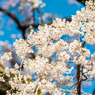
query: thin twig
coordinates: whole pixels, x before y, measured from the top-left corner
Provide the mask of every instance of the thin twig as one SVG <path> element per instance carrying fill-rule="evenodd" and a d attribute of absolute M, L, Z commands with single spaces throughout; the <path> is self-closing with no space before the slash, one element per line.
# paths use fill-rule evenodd
<path fill-rule="evenodd" d="M 48 40 L 47 45 L 48 47 L 49 42 L 54 39 L 52 39 L 52 38 Z"/>
<path fill-rule="evenodd" d="M 39 94 L 38 93 L 38 91 L 39 87 L 37 83 L 35 95 Z"/>
<path fill-rule="evenodd" d="M 41 19 L 41 22 L 43 25 L 44 21 L 43 23 L 43 18 L 42 18 L 40 10 L 37 8 L 36 9 L 38 12 Z"/>

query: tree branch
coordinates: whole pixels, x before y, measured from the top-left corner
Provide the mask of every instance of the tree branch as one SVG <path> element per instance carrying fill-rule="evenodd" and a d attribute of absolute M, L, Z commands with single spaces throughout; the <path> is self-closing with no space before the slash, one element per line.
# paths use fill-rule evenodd
<path fill-rule="evenodd" d="M 4 8 L 0 7 L 0 11 L 1 11 L 13 19 L 15 23 L 19 26 L 21 26 L 19 22 L 19 21 L 14 14 L 13 14 L 8 10 Z"/>
<path fill-rule="evenodd" d="M 84 3 L 88 0 L 76 0 L 79 2 L 83 4 L 84 5 L 86 4 Z"/>
<path fill-rule="evenodd" d="M 20 29 L 22 32 L 23 38 L 26 39 L 25 34 L 26 29 L 29 28 L 30 25 L 34 28 L 38 28 L 39 25 L 43 25 L 47 23 L 43 23 L 43 22 L 42 20 L 42 24 L 35 24 L 23 25 L 21 23 L 18 19 L 14 14 L 10 12 L 10 10 L 0 7 L 0 11 L 1 11 L 7 15 L 17 24 L 19 30 Z M 66 18 L 67 21 L 71 21 L 71 18 Z M 52 21 L 46 24 L 50 25 L 52 22 Z M 40 16 L 41 16 L 39 9 L 38 11 Z"/>
<path fill-rule="evenodd" d="M 26 27 L 21 25 L 19 21 L 15 15 L 13 14 L 8 10 L 4 8 L 0 7 L 0 11 L 1 11 L 7 15 L 17 24 L 18 28 L 18 29 L 22 30 L 23 37 L 25 40 L 25 33 Z"/>
<path fill-rule="evenodd" d="M 81 64 L 77 65 L 77 80 L 78 84 L 77 89 L 77 94 L 80 95 L 81 95 L 81 86 L 80 73 L 80 69 L 81 65 L 79 65 Z M 81 46 L 83 48 L 84 47 L 86 42 L 84 41 Z"/>

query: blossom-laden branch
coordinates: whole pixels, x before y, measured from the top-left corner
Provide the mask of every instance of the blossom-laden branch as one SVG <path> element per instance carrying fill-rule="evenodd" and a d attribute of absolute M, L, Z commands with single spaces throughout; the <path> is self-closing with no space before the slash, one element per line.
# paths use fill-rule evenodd
<path fill-rule="evenodd" d="M 49 25 L 45 24 L 44 26 L 39 26 L 38 29 L 40 29 L 36 32 L 35 33 L 32 29 L 29 35 L 27 40 L 21 39 L 15 41 L 13 45 L 14 45 L 16 52 L 17 56 L 22 60 L 24 69 L 26 69 L 29 74 L 30 75 L 21 75 L 21 68 L 19 72 L 19 66 L 16 64 L 14 69 L 5 68 L 6 75 L 10 78 L 10 73 L 14 74 L 14 77 L 10 79 L 9 84 L 11 85 L 12 89 L 13 90 L 17 90 L 16 95 L 19 91 L 19 94 L 23 95 L 23 92 L 25 95 L 29 94 L 33 95 L 37 94 L 38 91 L 40 88 L 41 94 L 49 93 L 52 95 L 61 95 L 62 93 L 63 92 L 59 90 L 60 86 L 70 86 L 66 90 L 62 90 L 65 92 L 69 92 L 76 93 L 79 95 L 82 93 L 87 94 L 81 91 L 81 81 L 86 80 L 87 80 L 89 74 L 90 78 L 91 78 L 95 77 L 95 53 L 91 55 L 90 55 L 90 51 L 83 46 L 87 43 L 89 44 L 93 44 L 95 43 L 95 39 L 94 34 L 95 27 L 93 27 L 95 24 L 94 20 L 95 16 L 95 9 L 93 9 L 95 2 L 94 4 L 89 1 L 86 6 L 86 10 L 83 7 L 81 11 L 77 11 L 77 15 L 73 16 L 72 17 L 72 21 L 68 23 L 65 19 L 61 19 L 57 18 Z M 68 35 L 72 37 L 72 36 L 77 35 L 75 34 L 79 35 L 78 39 L 76 39 L 69 43 L 60 38 L 64 35 Z M 3 61 L 10 60 L 11 56 L 11 51 L 10 53 L 6 53 L 1 57 L 0 61 L 3 65 Z M 28 57 L 24 56 L 30 53 L 34 53 L 33 46 L 37 46 L 37 50 L 35 59 L 27 58 Z M 73 76 L 69 76 L 74 68 L 74 66 L 70 67 L 69 67 L 72 62 L 75 65 L 77 65 L 77 73 Z M 57 62 L 53 59 L 51 63 L 49 63 L 49 57 L 53 57 L 51 56 L 56 55 Z M 73 77 L 75 77 L 76 74 L 77 78 L 77 83 L 73 85 L 72 84 Z M 69 91 L 68 89 L 72 88 L 73 86 L 77 86 L 77 91 Z M 32 79 L 33 79 L 33 75 L 35 72 L 36 80 L 34 81 L 28 81 Z M 7 91 L 7 95 L 11 92 Z M 91 57 L 92 58 L 88 60 L 87 58 Z M 81 74 L 80 72 L 82 72 L 82 76 Z M 63 75 L 66 74 L 67 76 Z M 85 77 L 85 79 L 82 78 Z M 80 41 L 81 38 L 81 43 Z M 55 79 L 56 81 L 53 80 Z M 38 84 L 38 89 L 37 87 Z"/>

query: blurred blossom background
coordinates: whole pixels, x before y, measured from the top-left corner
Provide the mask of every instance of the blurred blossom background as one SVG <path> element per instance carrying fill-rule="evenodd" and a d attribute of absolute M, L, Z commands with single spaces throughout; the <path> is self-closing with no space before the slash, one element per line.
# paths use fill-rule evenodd
<path fill-rule="evenodd" d="M 38 30 L 38 26 L 41 25 L 47 24 L 51 24 L 53 19 L 58 18 L 66 18 L 66 20 L 70 21 L 72 15 L 76 15 L 76 11 L 78 10 L 80 11 L 82 7 L 85 7 L 85 5 L 77 1 L 82 1 L 80 0 L 42 0 L 42 2 L 39 2 L 37 1 L 39 0 L 33 0 L 35 1 L 33 2 L 38 2 L 37 4 L 31 3 L 31 0 L 0 0 L 0 56 L 1 56 L 5 53 L 3 52 L 7 52 L 13 49 L 14 48 L 12 44 L 16 39 L 20 39 L 21 38 L 26 39 L 32 27 L 36 32 Z M 94 91 L 95 85 L 94 87 L 95 83 L 94 81 L 87 81 L 83 82 L 82 83 L 82 91 L 90 93 L 93 93 Z M 20 64 L 20 60 L 18 58 L 15 54 L 15 52 L 13 52 L 13 59 L 10 61 L 5 62 L 4 66 L 13 67 L 14 67 L 15 62 L 16 63 Z M 91 54 L 94 53 L 95 49 L 95 43 L 94 45 L 90 45 L 86 44 L 85 47 L 90 50 Z M 63 36 L 63 37 L 64 40 L 73 39 L 67 36 Z M 74 73 L 76 72 L 76 68 L 75 68 L 72 73 Z M 61 87 L 65 89 L 68 87 Z M 52 57 L 56 60 L 55 56 Z M 68 92 L 66 95 L 70 95 Z M 26 70 L 23 70 L 23 74 L 25 71 Z M 76 81 L 75 78 L 74 80 Z M 76 35 L 75 36 L 76 38 Z"/>

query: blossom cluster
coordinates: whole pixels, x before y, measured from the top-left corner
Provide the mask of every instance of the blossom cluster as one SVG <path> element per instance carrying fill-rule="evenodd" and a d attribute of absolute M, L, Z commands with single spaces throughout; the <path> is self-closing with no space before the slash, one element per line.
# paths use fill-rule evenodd
<path fill-rule="evenodd" d="M 41 7 L 45 6 L 45 4 L 41 1 L 43 0 L 21 0 L 20 5 L 21 5 L 20 10 L 20 11 L 24 11 L 28 6 L 29 8 L 28 7 L 29 11 L 31 11 L 36 8 L 40 5 L 41 5 Z"/>
<path fill-rule="evenodd" d="M 18 40 L 20 41 L 16 40 L 13 45 L 14 46 L 16 50 L 16 54 L 22 59 L 25 58 L 26 54 L 28 53 L 32 53 L 34 51 L 30 48 L 32 47 L 28 44 L 27 43 L 25 40 L 22 39 Z"/>
<path fill-rule="evenodd" d="M 16 54 L 22 59 L 20 67 L 16 62 L 14 69 L 5 68 L 5 73 L 9 78 L 14 73 L 14 77 L 10 79 L 9 84 L 11 85 L 12 89 L 7 91 L 8 95 L 14 90 L 16 90 L 16 93 L 11 94 L 14 95 L 37 95 L 40 89 L 40 94 L 44 94 L 49 92 L 52 95 L 61 95 L 66 92 L 61 90 L 60 86 L 71 86 L 72 84 L 73 77 L 77 76 L 76 75 L 72 76 L 70 76 L 71 73 L 74 68 L 74 66 L 70 66 L 71 62 L 72 63 L 76 65 L 80 65 L 80 69 L 82 69 L 82 75 L 88 79 L 90 75 L 90 79 L 91 78 L 95 77 L 95 53 L 91 55 L 89 50 L 88 49 L 84 47 L 85 43 L 91 44 L 95 44 L 95 26 L 95 7 L 94 9 L 95 4 L 91 0 L 87 2 L 86 3 L 86 8 L 82 8 L 81 11 L 77 11 L 77 14 L 74 16 L 72 16 L 72 21 L 67 23 L 65 19 L 62 19 L 64 20 L 58 18 L 50 25 L 39 26 L 38 31 L 36 32 L 32 30 L 31 31 L 26 40 L 20 39 L 13 43 L 16 51 Z M 74 36 L 75 34 L 79 37 L 77 39 L 73 39 L 69 44 L 69 42 L 62 39 L 60 38 L 64 35 Z M 34 53 L 33 46 L 37 46 L 37 52 L 34 59 L 26 57 L 30 52 Z M 5 53 L 3 57 L 1 57 L 0 62 L 0 63 L 4 63 L 2 62 L 10 59 L 11 52 L 8 53 Z M 28 71 L 29 75 L 22 75 L 21 72 L 21 68 L 22 64 L 24 68 Z M 51 57 L 54 55 L 56 55 L 57 62 Z M 52 58 L 52 62 L 49 62 L 49 58 Z M 2 76 L 0 78 L 4 83 L 4 80 Z M 35 76 L 34 77 L 31 75 L 35 74 Z M 88 58 L 91 57 L 91 59 Z M 32 80 L 35 79 L 35 81 Z M 66 74 L 68 75 L 63 75 Z"/>

